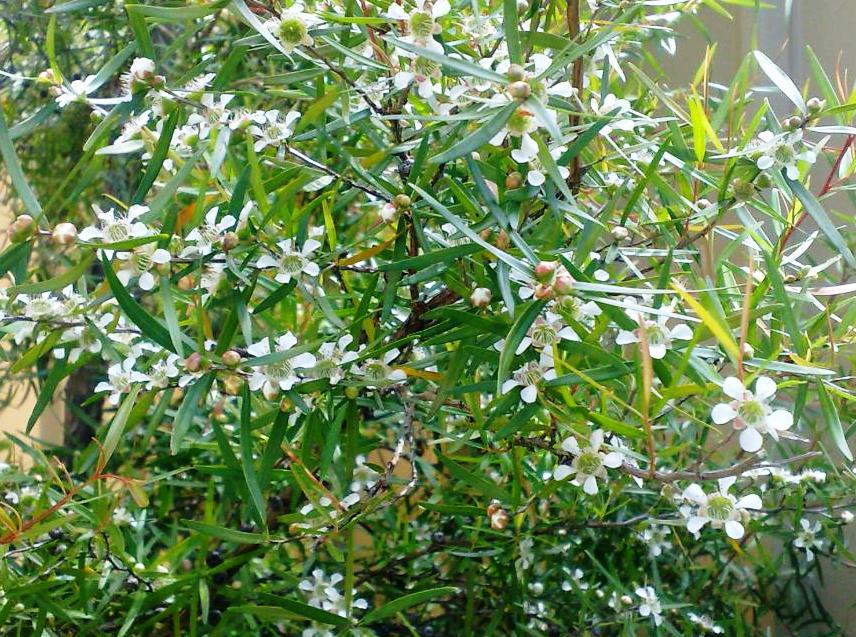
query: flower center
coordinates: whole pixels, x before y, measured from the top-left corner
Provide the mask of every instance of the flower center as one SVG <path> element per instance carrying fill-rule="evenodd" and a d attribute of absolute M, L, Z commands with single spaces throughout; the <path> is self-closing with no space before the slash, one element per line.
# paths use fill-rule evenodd
<path fill-rule="evenodd" d="M 265 375 L 271 380 L 275 382 L 287 378 L 292 374 L 293 368 L 291 362 L 287 360 L 283 361 L 266 366 Z"/>
<path fill-rule="evenodd" d="M 718 494 L 709 498 L 707 508 L 707 514 L 712 520 L 721 521 L 727 521 L 731 516 L 734 510 L 733 502 L 727 495 Z"/>
<path fill-rule="evenodd" d="M 364 372 L 365 377 L 371 381 L 380 381 L 386 379 L 390 372 L 390 367 L 381 361 L 371 361 L 365 365 Z"/>
<path fill-rule="evenodd" d="M 281 264 L 281 269 L 286 272 L 292 274 L 298 273 L 303 269 L 306 259 L 300 255 L 295 253 L 290 254 L 285 254 L 282 259 Z"/>
<path fill-rule="evenodd" d="M 545 322 L 543 323 L 534 325 L 531 334 L 532 342 L 538 347 L 544 347 L 551 346 L 558 341 L 558 334 L 556 329 L 550 324 Z"/>
<path fill-rule="evenodd" d="M 133 252 L 130 261 L 135 270 L 141 273 L 150 270 L 154 264 L 151 252 L 147 250 L 139 248 Z"/>
<path fill-rule="evenodd" d="M 578 471 L 583 474 L 588 475 L 594 475 L 602 468 L 602 460 L 600 454 L 597 452 L 592 450 L 588 450 L 582 452 L 578 457 Z"/>
<path fill-rule="evenodd" d="M 212 225 L 207 224 L 203 224 L 200 228 L 200 234 L 204 242 L 210 245 L 215 243 L 219 241 L 220 235 L 216 227 Z"/>
<path fill-rule="evenodd" d="M 420 38 L 428 38 L 434 33 L 434 20 L 432 14 L 425 11 L 416 11 L 411 14 L 409 21 L 410 31 L 416 36 Z"/>
<path fill-rule="evenodd" d="M 291 16 L 281 20 L 279 31 L 280 38 L 286 43 L 295 45 L 302 43 L 308 34 L 308 29 L 304 22 L 299 17 Z"/>
<path fill-rule="evenodd" d="M 737 410 L 738 416 L 745 424 L 751 427 L 756 427 L 764 423 L 765 417 L 765 408 L 758 400 L 750 400 L 741 402 Z"/>
<path fill-rule="evenodd" d="M 530 362 L 516 374 L 516 380 L 524 386 L 536 385 L 543 375 L 543 371 L 537 363 Z"/>
<path fill-rule="evenodd" d="M 782 144 L 776 148 L 774 156 L 779 163 L 786 165 L 792 164 L 796 158 L 796 153 L 793 147 L 788 144 Z"/>
<path fill-rule="evenodd" d="M 518 109 L 511 116 L 507 122 L 506 127 L 509 133 L 513 136 L 521 136 L 531 130 L 531 124 L 534 117 L 527 111 L 522 109 Z"/>
<path fill-rule="evenodd" d="M 320 359 L 312 369 L 313 375 L 318 378 L 329 378 L 333 376 L 337 367 L 334 360 L 329 359 Z"/>
<path fill-rule="evenodd" d="M 661 326 L 655 322 L 648 322 L 645 327 L 648 343 L 650 345 L 659 345 L 666 344 L 668 340 Z"/>
<path fill-rule="evenodd" d="M 126 240 L 129 235 L 129 229 L 127 224 L 121 221 L 118 221 L 107 225 L 104 229 L 103 233 L 110 243 Z"/>

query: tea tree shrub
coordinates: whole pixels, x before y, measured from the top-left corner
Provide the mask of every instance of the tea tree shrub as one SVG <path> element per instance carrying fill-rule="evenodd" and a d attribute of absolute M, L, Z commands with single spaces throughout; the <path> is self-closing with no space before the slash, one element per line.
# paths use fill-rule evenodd
<path fill-rule="evenodd" d="M 62 3 L 10 3 L 5 9 L 0 139 L 6 200 L 16 213 L 0 263 L 8 282 L 0 300 L 5 393 L 23 378 L 37 395 L 27 431 L 50 409 L 83 428 L 59 446 L 11 433 L 0 470 L 0 624 L 9 635 L 762 635 L 776 622 L 798 635 L 840 634 L 818 595 L 822 568 L 853 562 L 843 537 L 854 504 L 849 431 L 855 419 L 854 350 L 851 91 L 844 74 L 829 76 L 806 50 L 814 81 L 799 87 L 765 52 L 750 52 L 728 84 L 712 82 L 716 47 L 709 47 L 690 83 L 673 83 L 658 63 L 684 46 L 674 29 L 686 16 L 703 33 L 706 18 L 755 3 L 720 0 L 493 2 L 369 0 L 287 4 L 272 0 L 171 3 L 68 0 Z"/>

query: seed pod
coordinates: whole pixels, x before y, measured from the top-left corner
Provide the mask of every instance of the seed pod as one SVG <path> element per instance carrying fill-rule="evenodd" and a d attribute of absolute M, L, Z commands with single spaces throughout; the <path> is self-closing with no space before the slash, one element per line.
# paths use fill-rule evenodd
<path fill-rule="evenodd" d="M 76 226 L 73 224 L 68 222 L 64 222 L 56 225 L 52 233 L 52 240 L 57 245 L 70 245 L 76 240 L 78 233 Z"/>

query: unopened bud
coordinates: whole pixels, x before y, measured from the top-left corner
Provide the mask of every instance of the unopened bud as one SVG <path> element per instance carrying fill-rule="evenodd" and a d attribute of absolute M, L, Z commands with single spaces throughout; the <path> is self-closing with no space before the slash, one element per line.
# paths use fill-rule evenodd
<path fill-rule="evenodd" d="M 13 243 L 20 243 L 25 241 L 31 237 L 36 231 L 36 225 L 33 217 L 27 214 L 22 214 L 11 224 L 7 230 L 8 236 Z"/>
<path fill-rule="evenodd" d="M 496 247 L 504 250 L 508 248 L 510 244 L 510 240 L 509 236 L 505 230 L 501 230 L 498 234 L 495 243 Z"/>
<path fill-rule="evenodd" d="M 487 515 L 489 519 L 491 527 L 496 530 L 502 530 L 506 528 L 511 518 L 499 502 L 494 501 L 487 507 Z"/>
<path fill-rule="evenodd" d="M 820 98 L 816 97 L 812 97 L 806 102 L 806 106 L 808 110 L 811 114 L 816 114 L 823 110 L 826 106 L 826 101 Z"/>
<path fill-rule="evenodd" d="M 610 232 L 613 238 L 617 241 L 622 241 L 626 240 L 629 236 L 629 230 L 623 226 L 619 225 L 613 227 Z"/>
<path fill-rule="evenodd" d="M 36 80 L 37 84 L 51 86 L 59 83 L 54 73 L 50 68 L 39 73 Z"/>
<path fill-rule="evenodd" d="M 755 178 L 755 183 L 758 188 L 764 189 L 768 188 L 772 185 L 772 181 L 769 176 L 765 173 L 761 173 Z"/>
<path fill-rule="evenodd" d="M 358 397 L 360 392 L 358 387 L 354 386 L 349 386 L 345 388 L 345 394 L 348 399 L 354 400 Z"/>
<path fill-rule="evenodd" d="M 753 346 L 748 343 L 744 343 L 742 347 L 742 353 L 745 358 L 753 358 L 755 354 L 755 350 L 754 350 Z"/>
<path fill-rule="evenodd" d="M 510 96 L 516 99 L 525 100 L 531 95 L 531 87 L 524 81 L 515 81 L 508 85 L 507 90 Z"/>
<path fill-rule="evenodd" d="M 235 367 L 240 364 L 242 358 L 240 354 L 234 350 L 228 350 L 222 354 L 222 361 L 225 366 L 230 367 Z"/>
<path fill-rule="evenodd" d="M 189 372 L 194 373 L 199 371 L 202 367 L 202 356 L 197 352 L 193 352 L 185 359 L 184 364 L 185 369 Z"/>
<path fill-rule="evenodd" d="M 517 0 L 517 8 L 518 14 L 522 14 L 526 12 L 529 8 L 529 2 L 526 0 Z"/>
<path fill-rule="evenodd" d="M 568 273 L 562 273 L 556 277 L 556 279 L 553 285 L 555 292 L 561 295 L 566 295 L 571 293 L 574 288 L 575 280 Z"/>
<path fill-rule="evenodd" d="M 521 81 L 525 79 L 526 75 L 525 69 L 521 65 L 513 64 L 509 66 L 507 72 L 507 76 L 510 82 L 516 82 Z"/>
<path fill-rule="evenodd" d="M 631 605 L 633 604 L 633 600 L 630 596 L 625 594 L 620 597 L 622 604 L 627 605 Z"/>
<path fill-rule="evenodd" d="M 547 283 L 553 280 L 556 272 L 557 264 L 556 262 L 551 262 L 541 261 L 534 267 L 534 275 L 536 280 L 541 283 Z"/>
<path fill-rule="evenodd" d="M 492 233 L 493 232 L 491 228 L 485 228 L 481 231 L 480 231 L 479 235 L 482 240 L 487 241 L 491 239 Z"/>
<path fill-rule="evenodd" d="M 279 399 L 280 388 L 267 382 L 263 385 L 262 391 L 263 395 L 267 400 L 272 401 Z"/>
<path fill-rule="evenodd" d="M 230 231 L 223 234 L 222 245 L 224 252 L 228 252 L 233 249 L 239 244 L 240 240 L 238 236 L 235 232 Z"/>
<path fill-rule="evenodd" d="M 520 172 L 515 171 L 508 174 L 505 181 L 505 188 L 511 190 L 519 188 L 523 185 L 523 177 Z"/>
<path fill-rule="evenodd" d="M 854 514 L 847 510 L 841 511 L 840 517 L 843 523 L 846 524 L 852 523 L 854 519 Z"/>
<path fill-rule="evenodd" d="M 477 308 L 485 308 L 490 304 L 492 297 L 492 293 L 488 288 L 478 287 L 472 293 L 470 297 L 470 301 L 473 306 Z"/>
<path fill-rule="evenodd" d="M 411 206 L 412 202 L 411 198 L 405 194 L 397 194 L 393 200 L 393 204 L 397 210 L 402 210 L 407 209 Z"/>
<path fill-rule="evenodd" d="M 798 129 L 804 124 L 803 119 L 798 116 L 793 116 L 786 119 L 782 122 L 782 126 L 784 130 L 789 131 L 793 131 Z"/>
<path fill-rule="evenodd" d="M 193 289 L 195 285 L 192 276 L 187 275 L 180 278 L 178 282 L 178 288 L 183 291 L 188 291 Z"/>
<path fill-rule="evenodd" d="M 169 276 L 171 272 L 171 267 L 169 261 L 164 263 L 156 263 L 155 269 L 160 275 L 165 276 Z"/>
<path fill-rule="evenodd" d="M 534 297 L 538 300 L 548 300 L 554 297 L 554 290 L 552 286 L 547 284 L 537 284 L 534 290 Z"/>
<path fill-rule="evenodd" d="M 76 226 L 73 224 L 68 222 L 64 222 L 56 225 L 52 234 L 52 241 L 58 245 L 71 245 L 75 240 L 78 233 Z"/>

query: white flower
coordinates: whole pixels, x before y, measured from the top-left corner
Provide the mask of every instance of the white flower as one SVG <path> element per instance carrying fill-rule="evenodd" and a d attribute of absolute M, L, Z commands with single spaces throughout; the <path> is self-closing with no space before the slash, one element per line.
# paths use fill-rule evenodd
<path fill-rule="evenodd" d="M 405 370 L 393 368 L 390 364 L 400 353 L 398 349 L 394 348 L 386 352 L 382 359 L 369 359 L 365 361 L 359 367 L 352 369 L 353 373 L 362 376 L 370 388 L 384 386 L 388 384 L 400 382 L 406 380 L 407 376 Z"/>
<path fill-rule="evenodd" d="M 365 464 L 365 457 L 362 455 L 358 455 L 355 460 L 355 465 L 352 478 L 352 482 L 350 488 L 352 492 L 359 492 L 363 490 L 371 489 L 377 482 L 379 475 L 376 471 L 369 466 Z"/>
<path fill-rule="evenodd" d="M 671 533 L 668 527 L 664 525 L 650 524 L 639 535 L 640 540 L 648 545 L 650 555 L 653 557 L 658 557 L 663 554 L 663 550 L 671 547 L 671 543 L 669 540 Z"/>
<path fill-rule="evenodd" d="M 470 296 L 470 304 L 477 308 L 484 308 L 488 306 L 493 298 L 490 289 L 482 287 L 475 288 Z"/>
<path fill-rule="evenodd" d="M 649 353 L 652 359 L 658 360 L 664 358 L 668 350 L 672 349 L 674 340 L 691 340 L 693 336 L 692 329 L 685 323 L 678 324 L 671 328 L 667 325 L 668 317 L 661 315 L 655 320 L 647 319 L 642 311 L 631 311 L 626 312 L 639 323 L 639 328 L 632 331 L 620 330 L 615 341 L 619 345 L 631 344 L 640 342 L 641 330 L 645 330 Z"/>
<path fill-rule="evenodd" d="M 550 348 L 562 340 L 580 340 L 572 328 L 566 325 L 561 316 L 553 312 L 547 311 L 544 316 L 535 319 L 517 348 L 515 353 L 519 355 L 528 349 L 530 345 L 538 349 Z"/>
<path fill-rule="evenodd" d="M 519 163 L 528 163 L 537 157 L 539 149 L 537 142 L 529 135 L 539 128 L 539 122 L 532 112 L 521 106 L 510 116 L 503 128 L 488 142 L 495 146 L 501 146 L 508 136 L 520 138 L 520 147 L 511 151 L 512 159 Z"/>
<path fill-rule="evenodd" d="M 55 100 L 59 107 L 63 108 L 74 102 L 85 103 L 89 102 L 88 95 L 96 90 L 95 81 L 97 76 L 93 75 L 88 75 L 82 80 L 74 80 L 68 85 L 63 84 L 58 87 L 59 93 Z"/>
<path fill-rule="evenodd" d="M 212 253 L 215 246 L 221 242 L 224 234 L 235 226 L 236 220 L 233 215 L 226 214 L 218 223 L 217 218 L 219 207 L 215 206 L 206 213 L 203 223 L 188 233 L 186 240 L 194 242 L 195 246 L 189 246 L 182 251 L 181 256 L 205 256 Z"/>
<path fill-rule="evenodd" d="M 707 615 L 698 615 L 690 611 L 687 616 L 690 621 L 701 628 L 706 632 L 711 632 L 715 634 L 724 634 L 724 629 L 720 626 L 714 623 L 712 619 Z"/>
<path fill-rule="evenodd" d="M 814 560 L 814 551 L 818 551 L 822 549 L 823 545 L 823 540 L 817 537 L 822 528 L 820 522 L 816 521 L 812 524 L 807 518 L 801 518 L 800 525 L 802 530 L 798 532 L 793 542 L 794 546 L 806 550 L 806 560 L 810 562 Z"/>
<path fill-rule="evenodd" d="M 259 152 L 268 146 L 278 148 L 282 142 L 289 138 L 293 131 L 293 125 L 300 117 L 300 113 L 293 111 L 287 113 L 284 120 L 279 120 L 279 110 L 270 110 L 263 113 L 262 119 L 261 123 L 254 123 L 249 126 L 248 132 L 257 138 L 254 144 L 254 148 L 255 152 Z"/>
<path fill-rule="evenodd" d="M 128 392 L 135 383 L 145 383 L 149 381 L 149 376 L 133 369 L 136 362 L 135 358 L 127 358 L 121 364 L 117 363 L 109 367 L 108 372 L 108 380 L 99 382 L 94 389 L 95 393 L 107 391 L 111 392 L 108 401 L 111 405 L 117 405 L 120 399 L 122 393 Z"/>
<path fill-rule="evenodd" d="M 149 211 L 148 207 L 140 205 L 131 205 L 125 214 L 118 213 L 112 208 L 105 211 L 96 205 L 92 207 L 99 221 L 98 226 L 89 226 L 80 231 L 78 236 L 80 240 L 90 242 L 97 239 L 105 243 L 113 243 L 146 236 L 152 233 L 146 224 L 138 219 Z M 112 258 L 113 251 L 105 250 L 107 258 Z"/>
<path fill-rule="evenodd" d="M 311 574 L 311 579 L 305 579 L 299 582 L 298 589 L 307 594 L 309 604 L 314 607 L 321 608 L 331 595 L 339 595 L 335 586 L 344 579 L 342 575 L 337 573 L 328 578 L 322 569 L 314 569 Z"/>
<path fill-rule="evenodd" d="M 556 378 L 553 359 L 550 353 L 545 350 L 541 354 L 539 361 L 532 361 L 528 362 L 514 372 L 510 378 L 504 382 L 501 388 L 503 394 L 507 393 L 516 387 L 523 387 L 520 394 L 524 403 L 534 403 L 537 399 L 539 391 L 539 384 L 544 380 L 551 380 Z"/>
<path fill-rule="evenodd" d="M 635 121 L 626 115 L 632 114 L 630 102 L 625 99 L 618 99 L 614 94 L 610 93 L 604 99 L 602 103 L 593 98 L 590 103 L 591 108 L 595 115 L 602 117 L 611 116 L 613 119 L 599 131 L 601 135 L 608 136 L 613 130 L 628 131 L 634 130 L 637 125 Z"/>
<path fill-rule="evenodd" d="M 345 375 L 342 366 L 354 361 L 359 356 L 356 351 L 345 349 L 353 342 L 353 337 L 349 334 L 344 334 L 336 343 L 328 342 L 322 344 L 319 348 L 316 362 L 311 371 L 311 375 L 316 378 L 327 378 L 331 385 L 336 385 Z"/>
<path fill-rule="evenodd" d="M 582 570 L 577 568 L 570 572 L 568 568 L 563 570 L 570 573 L 570 579 L 562 582 L 561 587 L 563 591 L 568 592 L 574 590 L 584 591 L 589 589 L 589 584 L 583 580 L 584 574 Z"/>
<path fill-rule="evenodd" d="M 128 72 L 121 76 L 121 83 L 128 98 L 139 88 L 149 86 L 153 83 L 162 83 L 164 78 L 156 75 L 156 66 L 154 61 L 148 58 L 142 57 L 137 57 L 132 62 Z"/>
<path fill-rule="evenodd" d="M 439 32 L 440 28 L 436 21 L 450 12 L 451 6 L 448 0 L 438 0 L 434 3 L 430 0 L 417 0 L 416 7 L 408 13 L 398 2 L 391 2 L 385 15 L 391 19 L 407 22 L 409 34 L 402 40 L 425 48 L 443 55 L 443 46 L 433 38 L 434 34 Z M 398 55 L 411 56 L 409 52 L 398 50 Z"/>
<path fill-rule="evenodd" d="M 539 162 L 533 159 L 532 163 L 533 167 L 528 170 L 526 178 L 527 182 L 533 186 L 542 186 L 546 181 L 546 177 Z M 551 156 L 554 160 L 558 160 L 567 149 L 565 146 L 558 146 L 549 151 Z M 558 166 L 558 171 L 562 179 L 567 179 L 570 173 L 566 167 L 562 166 Z"/>
<path fill-rule="evenodd" d="M 737 377 L 727 377 L 722 385 L 723 392 L 733 400 L 727 403 L 719 403 L 712 409 L 711 416 L 715 424 L 721 425 L 733 420 L 734 430 L 742 430 L 740 436 L 740 445 L 743 450 L 749 452 L 757 452 L 762 446 L 764 434 L 769 434 L 774 440 L 778 440 L 778 432 L 788 430 L 793 424 L 793 415 L 785 410 L 773 410 L 768 403 L 776 393 L 776 384 L 770 377 L 762 376 L 757 379 L 754 393 L 748 390 Z"/>
<path fill-rule="evenodd" d="M 155 276 L 150 271 L 158 265 L 162 265 L 170 262 L 171 258 L 170 254 L 167 250 L 160 248 L 153 242 L 136 247 L 132 252 L 120 252 L 116 254 L 117 258 L 123 262 L 121 268 L 117 271 L 116 276 L 127 287 L 132 277 L 138 277 L 138 284 L 141 289 L 148 291 L 152 289 L 156 282 Z"/>
<path fill-rule="evenodd" d="M 261 389 L 268 395 L 276 395 L 280 389 L 286 391 L 290 390 L 300 379 L 297 370 L 311 368 L 315 363 L 315 356 L 308 352 L 284 356 L 291 351 L 297 343 L 297 339 L 290 331 L 276 338 L 276 352 L 284 354 L 283 358 L 275 362 L 259 367 L 254 368 L 249 380 L 250 389 L 254 391 Z M 270 343 L 268 339 L 264 339 L 247 347 L 247 351 L 251 356 L 259 357 L 271 354 Z"/>
<path fill-rule="evenodd" d="M 642 599 L 638 608 L 639 615 L 644 618 L 651 616 L 656 626 L 660 626 L 663 620 L 661 604 L 654 588 L 650 586 L 642 587 L 636 589 L 635 594 Z"/>
<path fill-rule="evenodd" d="M 702 488 L 697 484 L 692 484 L 684 490 L 683 497 L 698 507 L 694 514 L 690 515 L 687 520 L 687 530 L 697 536 L 704 525 L 709 523 L 714 528 L 724 528 L 727 535 L 733 539 L 741 539 L 744 534 L 744 527 L 740 520 L 749 517 L 749 510 L 759 510 L 762 506 L 761 498 L 756 494 L 751 494 L 738 499 L 728 493 L 728 489 L 735 483 L 737 478 L 733 477 L 721 478 L 718 482 L 719 490 L 711 494 L 705 494 Z"/>
<path fill-rule="evenodd" d="M 534 540 L 528 536 L 519 541 L 518 547 L 519 556 L 515 563 L 518 568 L 523 571 L 527 570 L 534 562 L 535 556 L 533 549 L 534 547 Z"/>
<path fill-rule="evenodd" d="M 853 522 L 854 518 L 856 518 L 852 512 L 847 510 L 843 510 L 840 515 L 840 518 L 843 524 L 849 524 Z"/>
<path fill-rule="evenodd" d="M 584 492 L 590 495 L 595 495 L 598 491 L 597 479 L 606 480 L 607 476 L 606 468 L 616 468 L 622 465 L 623 459 L 622 453 L 615 451 L 605 453 L 601 451 L 604 441 L 604 434 L 602 430 L 594 430 L 590 437 L 589 446 L 581 448 L 573 436 L 567 438 L 562 442 L 561 446 L 564 451 L 574 456 L 571 465 L 563 464 L 558 465 L 554 471 L 553 476 L 555 480 L 563 480 L 572 475 L 576 476 L 572 483 L 583 487 Z"/>
<path fill-rule="evenodd" d="M 313 14 L 306 12 L 302 3 L 295 3 L 277 17 L 266 21 L 264 25 L 268 32 L 274 35 L 280 42 L 284 50 L 290 54 L 298 46 L 312 46 L 315 42 L 309 34 L 309 29 L 321 23 L 320 19 Z"/>
<path fill-rule="evenodd" d="M 412 83 L 416 83 L 418 95 L 424 99 L 428 100 L 434 97 L 435 89 L 439 91 L 441 86 L 438 82 L 436 88 L 432 78 L 441 78 L 440 70 L 440 66 L 423 57 L 417 55 L 410 63 L 408 70 L 400 70 L 393 76 L 393 86 L 398 90 L 403 90 Z M 400 8 L 397 4 L 393 3 L 390 7 L 394 6 Z"/>
<path fill-rule="evenodd" d="M 150 379 L 146 386 L 147 389 L 164 388 L 168 386 L 170 380 L 179 377 L 180 371 L 177 365 L 180 360 L 179 356 L 173 353 L 169 353 L 166 358 L 158 361 L 149 369 L 148 374 Z"/>
<path fill-rule="evenodd" d="M 802 130 L 776 135 L 770 131 L 763 131 L 758 136 L 758 146 L 761 150 L 756 162 L 758 169 L 763 170 L 773 169 L 778 171 L 784 168 L 789 179 L 794 180 L 799 179 L 800 172 L 796 162 L 802 160 L 812 164 L 816 161 L 816 154 L 809 150 L 798 152 L 795 147 L 802 143 Z"/>
<path fill-rule="evenodd" d="M 310 238 L 305 241 L 301 249 L 294 248 L 294 239 L 287 239 L 277 244 L 282 251 L 282 255 L 278 258 L 266 254 L 259 258 L 256 264 L 256 268 L 277 268 L 278 272 L 275 276 L 275 280 L 280 283 L 289 283 L 293 277 L 298 277 L 301 273 L 310 276 L 318 276 L 320 268 L 311 258 L 313 253 L 322 245 L 319 241 Z"/>

